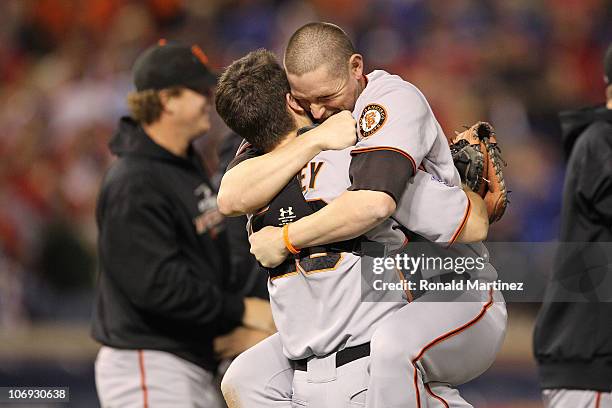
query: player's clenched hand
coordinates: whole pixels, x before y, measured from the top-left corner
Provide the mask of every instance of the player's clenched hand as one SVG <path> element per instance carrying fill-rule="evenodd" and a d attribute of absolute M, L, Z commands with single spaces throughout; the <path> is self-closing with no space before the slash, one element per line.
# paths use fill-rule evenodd
<path fill-rule="evenodd" d="M 273 319 L 270 304 L 267 300 L 253 297 L 246 297 L 244 301 L 245 308 L 242 323 L 248 328 L 264 331 L 271 333 L 275 332 L 276 328 Z"/>
<path fill-rule="evenodd" d="M 341 150 L 356 144 L 356 122 L 352 116 L 350 111 L 344 110 L 330 117 L 312 131 L 319 140 L 319 145 L 322 150 Z"/>
<path fill-rule="evenodd" d="M 254 255 L 261 265 L 268 268 L 272 268 L 278 266 L 285 260 L 289 253 L 285 245 L 282 234 L 282 228 L 268 226 L 249 236 L 249 241 L 251 245 L 250 252 Z"/>
<path fill-rule="evenodd" d="M 264 331 L 242 327 L 238 327 L 228 334 L 214 339 L 214 350 L 219 358 L 232 358 L 258 343 L 268 337 L 271 333 Z"/>

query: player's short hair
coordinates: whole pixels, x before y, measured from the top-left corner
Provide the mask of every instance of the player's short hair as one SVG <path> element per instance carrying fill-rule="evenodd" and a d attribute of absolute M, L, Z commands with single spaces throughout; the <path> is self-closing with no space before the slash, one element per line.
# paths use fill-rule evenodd
<path fill-rule="evenodd" d="M 136 91 L 130 92 L 127 97 L 127 102 L 131 117 L 138 122 L 142 124 L 150 124 L 155 122 L 160 118 L 163 111 L 163 105 L 158 90 L 145 90 L 140 92 Z M 165 90 L 169 96 L 179 96 L 184 88 L 180 87 L 172 87 Z"/>
<path fill-rule="evenodd" d="M 289 112 L 286 103 L 286 94 L 290 92 L 289 84 L 285 73 L 274 54 L 266 49 L 258 49 L 233 62 L 223 73 L 219 79 L 215 94 L 216 108 L 220 116 L 229 127 L 259 150 L 268 151 L 272 149 L 281 141 L 284 136 L 296 128 L 297 124 Z"/>
<path fill-rule="evenodd" d="M 305 25 L 298 29 L 290 38 L 284 56 L 284 65 L 289 74 L 302 75 L 316 69 L 325 64 L 333 75 L 344 75 L 348 70 L 348 63 L 351 56 L 356 53 L 355 49 L 348 35 L 339 27 L 330 23 L 314 22 Z"/>

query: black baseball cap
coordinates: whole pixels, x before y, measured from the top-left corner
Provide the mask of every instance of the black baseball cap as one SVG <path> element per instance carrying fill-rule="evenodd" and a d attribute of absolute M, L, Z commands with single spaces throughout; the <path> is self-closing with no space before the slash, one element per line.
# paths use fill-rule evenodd
<path fill-rule="evenodd" d="M 147 49 L 138 57 L 132 69 L 134 84 L 137 91 L 152 90 L 158 90 L 178 86 L 186 87 L 200 93 L 206 93 L 216 85 L 218 77 L 208 66 L 208 59 L 205 53 L 196 45 L 188 46 L 183 44 L 166 42 L 163 38 L 158 44 Z"/>
<path fill-rule="evenodd" d="M 608 47 L 604 57 L 604 68 L 605 80 L 607 84 L 612 85 L 612 42 Z"/>

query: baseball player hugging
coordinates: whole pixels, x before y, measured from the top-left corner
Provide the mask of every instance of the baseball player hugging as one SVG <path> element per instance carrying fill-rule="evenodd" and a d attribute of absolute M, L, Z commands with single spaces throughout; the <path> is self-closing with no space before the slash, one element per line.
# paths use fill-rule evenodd
<path fill-rule="evenodd" d="M 268 271 L 271 303 L 278 333 L 239 356 L 225 375 L 222 387 L 230 407 L 302 406 L 323 407 L 358 406 L 377 407 L 470 406 L 454 387 L 478 376 L 491 365 L 505 335 L 506 311 L 502 296 L 495 288 L 440 293 L 429 288 L 403 291 L 404 297 L 386 301 L 363 301 L 376 298 L 377 288 L 362 282 L 365 276 L 373 276 L 367 247 L 384 245 L 387 251 L 403 251 L 420 242 L 442 249 L 447 256 L 481 259 L 482 265 L 468 276 L 446 268 L 418 269 L 418 279 L 429 283 L 494 282 L 497 276 L 482 242 L 490 221 L 500 217 L 487 211 L 486 196 L 491 190 L 477 191 L 460 187 L 472 160 L 460 174 L 454 163 L 473 150 L 482 152 L 479 142 L 461 146 L 454 158 L 447 140 L 424 96 L 412 85 L 398 77 L 379 70 L 364 76 L 362 58 L 348 45 L 348 72 L 330 67 L 305 44 L 351 44 L 340 28 L 326 23 L 313 23 L 300 28 L 291 39 L 284 59 L 288 77 L 270 52 L 257 50 L 230 65 L 221 78 L 216 96 L 217 109 L 224 121 L 252 145 L 239 152 L 220 189 L 220 209 L 227 213 L 251 212 L 251 251 Z M 221 196 L 231 197 L 229 183 L 239 189 L 256 184 L 267 167 L 270 177 L 250 208 L 221 204 Z M 357 121 L 358 142 L 347 149 L 332 140 L 343 126 L 350 128 Z M 291 49 L 314 53 L 305 72 L 292 65 Z M 313 111 L 326 98 L 345 100 L 344 105 L 326 115 L 324 110 Z M 297 128 L 312 124 L 310 117 L 326 119 L 322 124 L 297 138 Z M 394 283 L 411 281 L 411 275 L 394 272 Z M 343 88 L 354 86 L 353 101 L 347 103 Z M 354 121 L 349 123 L 340 108 L 351 108 Z M 480 169 L 488 167 L 492 156 L 481 157 Z M 478 129 L 470 128 L 456 139 L 465 139 Z M 499 198 L 491 208 L 503 213 Z M 291 125 L 279 127 L 285 115 Z"/>

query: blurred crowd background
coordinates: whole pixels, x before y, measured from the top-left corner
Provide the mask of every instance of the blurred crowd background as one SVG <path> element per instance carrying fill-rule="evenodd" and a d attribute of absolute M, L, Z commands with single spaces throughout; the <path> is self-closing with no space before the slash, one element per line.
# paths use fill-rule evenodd
<path fill-rule="evenodd" d="M 507 163 L 506 178 L 512 192 L 510 205 L 504 220 L 492 228 L 489 239 L 500 241 L 549 241 L 557 238 L 564 164 L 557 113 L 561 110 L 604 102 L 602 54 L 612 39 L 612 2 L 603 0 L 308 0 L 1 0 L 0 11 L 0 331 L 44 321 L 88 322 L 95 271 L 95 202 L 101 178 L 112 159 L 106 147 L 120 115 L 127 113 L 125 96 L 131 89 L 130 67 L 138 53 L 161 37 L 199 44 L 218 70 L 249 51 L 263 46 L 281 54 L 288 38 L 298 26 L 313 20 L 331 21 L 346 29 L 365 58 L 367 69 L 384 68 L 417 85 L 424 93 L 447 134 L 483 119 L 495 125 Z M 218 119 L 212 132 L 198 141 L 210 169 L 217 168 L 216 148 L 227 132 Z"/>

